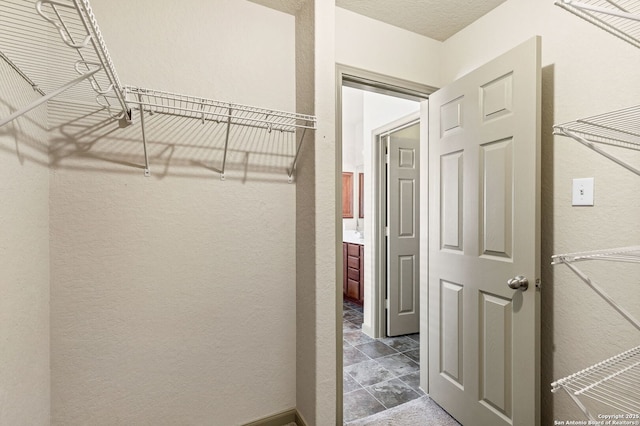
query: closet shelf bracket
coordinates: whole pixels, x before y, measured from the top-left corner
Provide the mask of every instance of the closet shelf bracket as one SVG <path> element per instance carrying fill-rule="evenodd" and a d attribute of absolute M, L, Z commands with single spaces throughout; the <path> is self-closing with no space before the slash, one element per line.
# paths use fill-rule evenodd
<path fill-rule="evenodd" d="M 553 131 L 555 135 L 567 136 L 632 172 L 640 176 L 640 168 L 634 166 L 610 152 L 600 147 L 607 146 L 640 152 L 640 105 L 628 108 L 553 126 Z"/>
<path fill-rule="evenodd" d="M 636 328 L 640 331 L 640 321 L 637 319 L 615 301 L 595 282 L 586 274 L 577 267 L 575 263 L 586 261 L 612 261 L 630 263 L 640 263 L 640 246 L 632 246 L 623 248 L 574 253 L 556 255 L 552 256 L 553 261 L 552 265 L 564 264 L 571 270 L 586 284 Z"/>
<path fill-rule="evenodd" d="M 63 85 L 57 89 L 44 95 L 28 105 L 13 113 L 1 120 L 0 121 L 0 128 L 17 118 L 48 101 L 81 82 L 91 77 L 102 69 L 101 68 L 97 68 L 83 74 Z"/>

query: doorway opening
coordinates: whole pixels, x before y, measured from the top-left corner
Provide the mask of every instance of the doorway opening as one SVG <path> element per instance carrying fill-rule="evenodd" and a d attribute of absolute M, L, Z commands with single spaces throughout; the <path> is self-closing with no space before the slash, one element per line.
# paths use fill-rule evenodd
<path fill-rule="evenodd" d="M 339 359 L 339 383 L 343 384 L 343 392 L 339 392 L 338 405 L 344 407 L 343 420 L 347 422 L 389 409 L 425 394 L 420 388 L 420 347 L 418 330 L 410 334 L 388 338 L 385 305 L 387 287 L 386 268 L 378 268 L 386 260 L 390 245 L 382 234 L 388 214 L 387 170 L 381 148 L 419 132 L 421 104 L 435 89 L 359 70 L 338 66 L 337 141 L 342 148 L 343 196 L 343 266 L 342 299 L 343 321 L 340 326 Z M 416 151 L 403 160 L 413 159 L 417 165 L 420 157 Z M 415 223 L 420 219 L 416 214 Z"/>

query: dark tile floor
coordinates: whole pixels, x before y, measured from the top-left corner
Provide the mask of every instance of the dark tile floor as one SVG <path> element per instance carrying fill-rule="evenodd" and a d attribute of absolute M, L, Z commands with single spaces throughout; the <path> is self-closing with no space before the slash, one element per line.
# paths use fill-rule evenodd
<path fill-rule="evenodd" d="M 419 334 L 389 338 L 374 339 L 364 334 L 361 330 L 363 319 L 362 307 L 345 300 L 343 307 L 343 377 L 344 398 L 343 411 L 344 422 L 355 420 L 389 409 L 418 398 L 425 394 L 419 387 Z"/>

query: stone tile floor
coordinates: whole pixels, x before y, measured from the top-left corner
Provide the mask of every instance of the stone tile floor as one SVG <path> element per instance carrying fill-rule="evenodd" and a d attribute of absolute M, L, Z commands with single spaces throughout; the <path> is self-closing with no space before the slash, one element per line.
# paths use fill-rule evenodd
<path fill-rule="evenodd" d="M 421 397 L 425 394 L 419 387 L 419 334 L 388 338 L 374 339 L 364 334 L 361 330 L 363 319 L 362 307 L 346 300 L 343 304 L 343 382 L 344 394 L 343 415 L 345 423 L 384 411 Z"/>

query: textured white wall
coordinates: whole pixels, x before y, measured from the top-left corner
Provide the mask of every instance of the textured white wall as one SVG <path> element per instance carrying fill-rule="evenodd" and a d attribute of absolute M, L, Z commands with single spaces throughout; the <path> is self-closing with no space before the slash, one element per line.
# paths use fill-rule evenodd
<path fill-rule="evenodd" d="M 135 125 L 119 130 L 102 112 L 58 102 L 51 106 L 52 141 L 51 198 L 51 311 L 52 423 L 56 425 L 173 424 L 241 424 L 296 406 L 295 185 L 288 184 L 285 169 L 291 158 L 272 155 L 281 136 L 248 131 L 231 141 L 226 182 L 212 168 L 221 166 L 221 136 L 206 132 L 215 126 L 156 116 L 147 118 L 152 177 L 142 176 L 142 148 L 137 116 Z M 290 111 L 295 111 L 294 17 L 252 3 L 227 0 L 174 2 L 96 0 L 91 2 L 123 83 Z"/>
<path fill-rule="evenodd" d="M 0 128 L 0 342 L 0 425 L 48 425 L 50 414 L 49 324 L 49 193 L 46 121 L 46 107 L 42 106 Z M 9 67 L 4 60 L 0 60 L 0 117 L 5 117 L 39 97 L 28 84 Z"/>
<path fill-rule="evenodd" d="M 374 20 L 341 8 L 336 8 L 336 41 L 335 54 L 337 63 L 376 72 L 385 75 L 431 86 L 439 87 L 441 81 L 440 74 L 441 70 L 439 60 L 443 43 L 375 20 Z"/>
<path fill-rule="evenodd" d="M 640 340 L 640 334 L 564 266 L 550 266 L 550 256 L 554 254 L 635 245 L 640 241 L 640 195 L 637 190 L 640 178 L 570 139 L 552 136 L 552 125 L 635 105 L 640 97 L 640 77 L 637 72 L 640 65 L 640 51 L 554 5 L 552 0 L 510 0 L 448 40 L 443 45 L 443 82 L 450 81 L 536 34 L 542 35 L 543 82 L 542 129 L 542 261 L 543 271 L 542 310 L 542 376 L 543 424 L 552 424 L 553 420 L 584 419 L 580 412 L 564 393 L 552 395 L 549 387 L 551 382 L 637 345 Z M 640 317 L 640 294 L 637 290 L 639 268 L 597 263 L 583 267 L 631 312 Z M 595 207 L 571 207 L 571 179 L 595 176 Z M 627 152 L 622 155 L 640 166 L 640 156 Z"/>
<path fill-rule="evenodd" d="M 297 292 L 296 296 L 297 350 L 296 400 L 298 410 L 309 426 L 335 425 L 337 420 L 341 422 L 341 412 L 336 412 L 336 397 L 341 388 L 337 373 L 339 362 L 337 348 L 337 318 L 338 300 L 342 298 L 337 286 L 341 262 L 338 254 L 341 243 L 338 239 L 341 224 L 337 209 L 340 184 L 339 167 L 341 156 L 335 145 L 335 7 L 332 1 L 308 0 L 296 16 L 296 72 L 298 108 L 303 112 L 312 112 L 318 117 L 318 128 L 314 133 L 313 143 L 308 144 L 301 160 L 296 191 L 296 238 Z"/>

